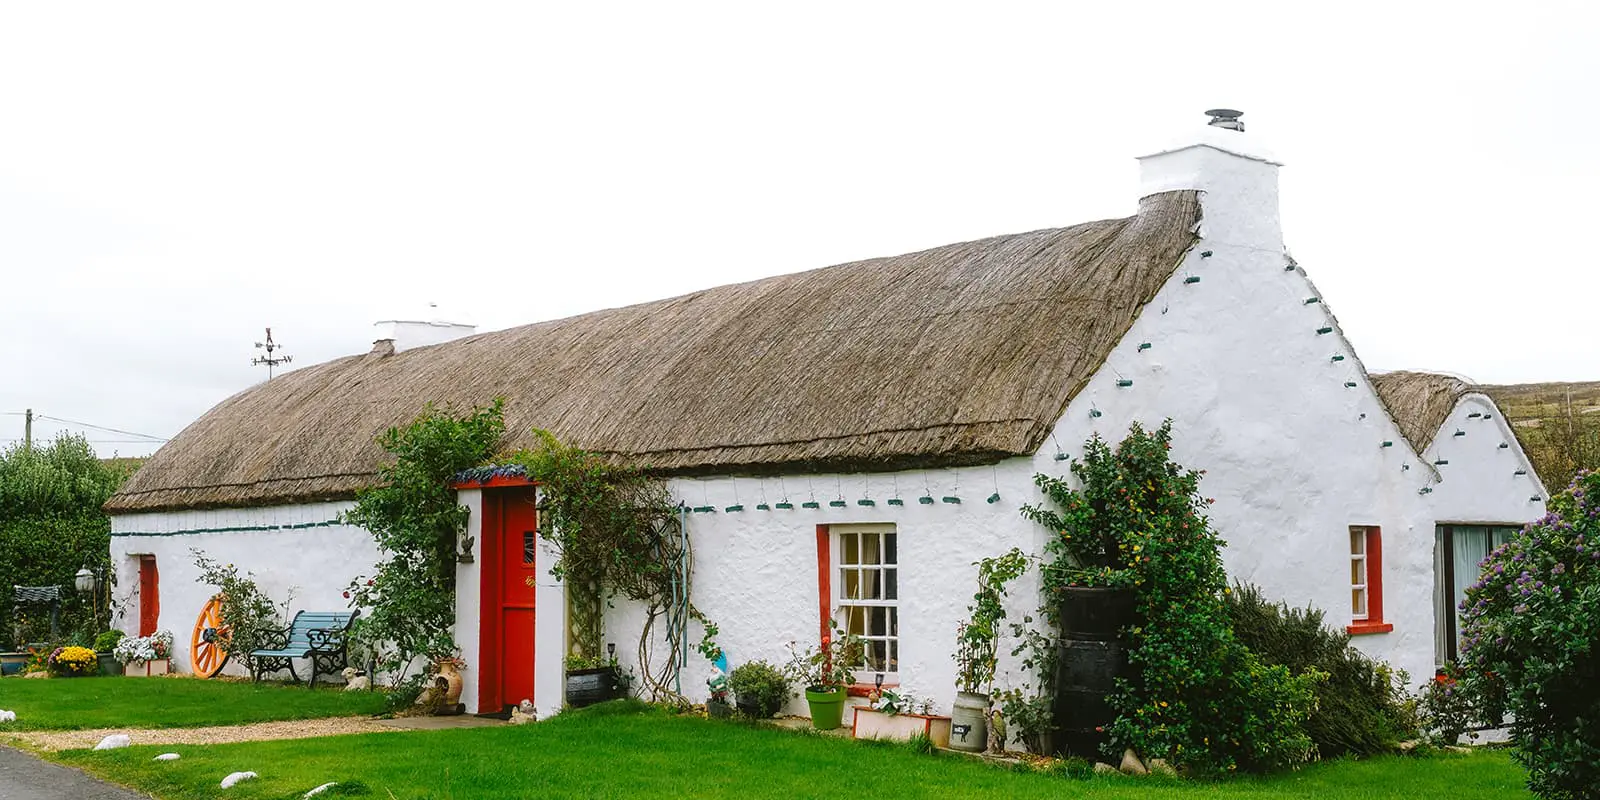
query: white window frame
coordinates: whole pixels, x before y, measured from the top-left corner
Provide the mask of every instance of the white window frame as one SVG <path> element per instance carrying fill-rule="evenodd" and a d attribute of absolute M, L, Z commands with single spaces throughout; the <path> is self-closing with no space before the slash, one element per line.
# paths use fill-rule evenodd
<path fill-rule="evenodd" d="M 1368 571 L 1367 550 L 1368 526 L 1353 526 L 1348 526 L 1350 558 L 1352 573 L 1352 620 L 1357 622 L 1368 620 L 1370 610 L 1370 596 L 1368 588 L 1370 583 L 1370 575 Z M 1357 610 L 1355 599 L 1357 591 L 1360 597 L 1360 610 Z M 1358 583 L 1354 577 L 1359 574 L 1361 579 Z"/>
<path fill-rule="evenodd" d="M 897 667 L 904 656 L 899 615 L 902 608 L 903 587 L 900 583 L 901 549 L 902 541 L 894 524 L 842 524 L 829 526 L 830 547 L 832 554 L 829 565 L 831 586 L 830 609 L 833 620 L 848 631 L 846 608 L 887 608 L 886 633 L 882 636 L 863 636 L 864 640 L 884 642 L 885 662 L 891 661 Z M 878 567 L 881 575 L 892 569 L 895 573 L 896 599 L 863 599 L 846 597 L 845 569 L 863 567 Z M 878 565 L 862 565 L 859 560 L 860 548 L 858 543 L 857 562 L 853 564 L 843 563 L 845 549 L 842 542 L 843 535 L 888 534 L 895 536 L 895 561 L 889 564 L 887 548 L 880 541 Z M 856 671 L 857 683 L 872 685 L 879 673 L 883 674 L 885 684 L 899 684 L 899 669 L 889 669 L 890 663 L 886 663 L 881 671 L 862 663 Z M 888 578 L 880 578 L 881 594 L 887 594 Z"/>

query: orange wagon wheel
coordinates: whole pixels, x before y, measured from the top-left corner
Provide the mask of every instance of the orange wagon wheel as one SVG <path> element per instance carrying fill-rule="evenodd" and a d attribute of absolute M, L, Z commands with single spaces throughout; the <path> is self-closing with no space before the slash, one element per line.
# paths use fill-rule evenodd
<path fill-rule="evenodd" d="M 228 660 L 228 655 L 221 645 L 221 640 L 227 631 L 222 622 L 222 598 L 220 594 L 211 598 L 202 609 L 192 633 L 190 650 L 192 671 L 197 677 L 210 678 L 220 673 Z"/>

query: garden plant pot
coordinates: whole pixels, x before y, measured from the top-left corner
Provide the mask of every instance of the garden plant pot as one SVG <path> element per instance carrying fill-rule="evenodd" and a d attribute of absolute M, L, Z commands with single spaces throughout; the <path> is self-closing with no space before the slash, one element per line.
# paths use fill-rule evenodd
<path fill-rule="evenodd" d="M 0 676 L 7 676 L 20 673 L 25 665 L 28 657 L 27 652 L 0 653 Z"/>
<path fill-rule="evenodd" d="M 166 675 L 169 671 L 170 664 L 168 659 L 156 659 L 147 662 L 141 661 L 131 661 L 126 666 L 125 675 L 131 677 L 150 677 Z"/>
<path fill-rule="evenodd" d="M 768 719 L 774 716 L 781 708 L 781 703 L 774 702 L 770 703 L 763 703 L 756 699 L 739 696 L 736 699 L 736 707 L 738 712 L 746 716 L 757 719 Z"/>
<path fill-rule="evenodd" d="M 824 690 L 820 687 L 807 687 L 805 693 L 811 715 L 813 728 L 820 730 L 831 730 L 839 728 L 842 723 L 843 709 L 847 694 L 845 687 L 841 686 L 836 689 Z"/>
<path fill-rule="evenodd" d="M 855 707 L 852 728 L 852 738 L 874 740 L 907 741 L 918 735 L 927 737 L 935 747 L 948 748 L 950 744 L 951 717 L 910 713 L 890 714 L 868 707 Z"/>
<path fill-rule="evenodd" d="M 1054 728 L 1053 749 L 1058 755 L 1076 756 L 1092 760 L 1102 757 L 1101 749 L 1109 739 L 1105 731 L 1116 716 L 1107 699 L 1116 691 L 1117 678 L 1128 677 L 1129 665 L 1126 649 L 1120 638 L 1122 629 L 1137 622 L 1135 590 L 1128 588 L 1068 587 L 1058 595 L 1061 629 L 1056 670 L 1056 694 L 1053 715 Z"/>
<path fill-rule="evenodd" d="M 1137 594 L 1131 588 L 1083 587 L 1067 587 L 1060 590 L 1057 599 L 1062 639 L 1108 641 L 1119 639 L 1121 629 L 1135 622 Z"/>
<path fill-rule="evenodd" d="M 968 752 L 981 753 L 987 749 L 987 723 L 990 700 L 987 694 L 968 692 L 958 692 L 952 709 L 949 742 L 952 749 Z"/>
<path fill-rule="evenodd" d="M 100 674 L 105 675 L 124 675 L 124 666 L 119 662 L 115 658 L 111 653 L 96 653 Z"/>
<path fill-rule="evenodd" d="M 735 711 L 733 706 L 723 701 L 712 699 L 707 701 L 706 706 L 708 717 L 715 719 L 726 719 L 732 717 Z"/>
<path fill-rule="evenodd" d="M 580 708 L 619 697 L 619 683 L 614 668 L 599 668 L 568 671 L 566 679 L 566 698 L 568 707 Z"/>

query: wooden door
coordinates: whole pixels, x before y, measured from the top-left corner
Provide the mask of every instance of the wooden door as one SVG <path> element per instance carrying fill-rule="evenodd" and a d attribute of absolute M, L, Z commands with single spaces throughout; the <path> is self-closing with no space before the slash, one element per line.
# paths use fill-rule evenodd
<path fill-rule="evenodd" d="M 483 648 L 479 713 L 496 713 L 534 695 L 536 556 L 538 538 L 534 488 L 530 487 L 484 490 L 484 546 L 482 629 Z"/>
<path fill-rule="evenodd" d="M 141 555 L 139 567 L 139 636 L 148 636 L 156 632 L 160 614 L 159 589 L 159 579 L 155 555 Z"/>

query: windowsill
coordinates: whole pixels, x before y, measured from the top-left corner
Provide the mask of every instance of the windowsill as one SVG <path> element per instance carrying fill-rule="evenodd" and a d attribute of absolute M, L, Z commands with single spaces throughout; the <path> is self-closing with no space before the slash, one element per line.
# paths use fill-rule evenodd
<path fill-rule="evenodd" d="M 1353 636 L 1358 635 L 1378 634 L 1390 632 L 1394 629 L 1393 623 L 1373 622 L 1368 622 L 1362 621 L 1347 626 L 1347 633 Z"/>

